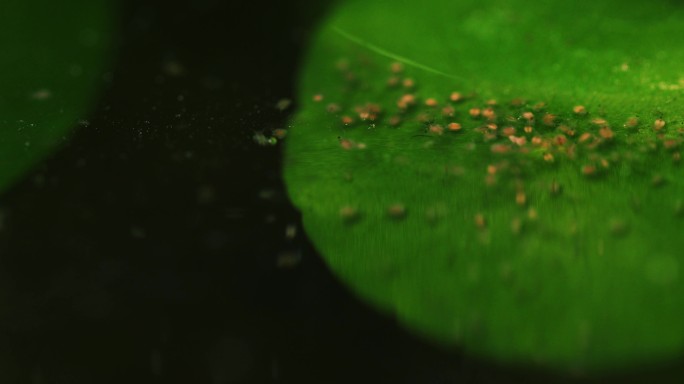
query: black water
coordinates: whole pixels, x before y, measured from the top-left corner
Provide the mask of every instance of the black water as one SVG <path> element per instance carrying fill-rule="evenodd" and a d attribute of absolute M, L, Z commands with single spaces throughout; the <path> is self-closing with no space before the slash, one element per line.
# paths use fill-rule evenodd
<path fill-rule="evenodd" d="M 429 383 L 545 382 L 546 375 L 498 368 L 425 343 L 401 329 L 391 316 L 380 314 L 359 300 L 334 278 L 302 232 L 297 211 L 287 200 L 281 176 L 281 146 L 263 148 L 254 144 L 252 134 L 283 126 L 292 110 L 279 111 L 273 107 L 280 98 L 293 98 L 297 69 L 311 33 L 327 8 L 323 1 L 254 1 L 234 3 L 209 0 L 179 2 L 130 0 L 122 2 L 116 60 L 110 74 L 103 79 L 101 97 L 88 119 L 89 125 L 78 129 L 70 141 L 0 197 L 3 219 L 0 235 L 0 302 L 5 304 L 0 331 L 0 383 Z M 278 265 L 284 254 L 295 255 L 292 265 Z M 285 238 L 286 226 L 299 228 L 294 239 Z"/>

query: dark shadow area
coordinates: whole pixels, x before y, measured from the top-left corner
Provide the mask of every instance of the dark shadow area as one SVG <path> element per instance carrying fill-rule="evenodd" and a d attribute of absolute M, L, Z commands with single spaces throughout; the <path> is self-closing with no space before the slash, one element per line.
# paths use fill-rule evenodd
<path fill-rule="evenodd" d="M 205 0 L 177 2 L 128 0 L 124 1 L 118 62 L 103 80 L 103 97 L 86 124 L 78 129 L 68 143 L 2 196 L 2 222 L 0 232 L 0 383 L 352 383 L 520 383 L 576 380 L 498 368 L 428 345 L 407 333 L 392 320 L 360 302 L 335 279 L 303 234 L 298 215 L 285 196 L 280 170 L 281 147 L 256 147 L 251 136 L 283 126 L 291 110 L 281 112 L 274 107 L 280 98 L 294 99 L 296 72 L 311 32 L 327 7 L 322 2 L 301 0 L 236 2 Z"/>

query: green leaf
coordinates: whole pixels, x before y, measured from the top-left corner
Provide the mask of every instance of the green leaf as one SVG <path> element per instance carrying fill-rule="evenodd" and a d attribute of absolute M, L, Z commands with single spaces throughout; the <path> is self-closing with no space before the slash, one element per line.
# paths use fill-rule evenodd
<path fill-rule="evenodd" d="M 566 371 L 603 371 L 677 359 L 684 348 L 684 236 L 683 201 L 684 181 L 679 147 L 683 139 L 684 95 L 684 8 L 675 1 L 561 0 L 434 0 L 418 1 L 360 0 L 343 2 L 325 21 L 307 56 L 300 78 L 299 110 L 290 125 L 285 154 L 285 175 L 290 197 L 301 210 L 306 231 L 336 274 L 361 296 L 395 316 L 409 328 L 441 344 L 459 347 L 471 354 L 510 363 L 548 367 Z M 398 105 L 405 94 L 415 95 L 416 104 L 404 109 Z M 486 117 L 471 118 L 472 109 L 490 110 Z M 450 101 L 452 92 L 460 92 L 464 100 Z M 461 131 L 448 130 L 449 123 L 460 123 Z M 401 85 L 409 78 L 416 84 L 412 89 Z"/>
<path fill-rule="evenodd" d="M 62 2 L 46 0 L 3 0 L 0 6 L 0 46 L 2 50 L 0 57 L 0 190 L 4 189 L 58 145 L 65 140 L 69 131 L 88 116 L 88 111 L 97 100 L 97 91 L 103 84 L 102 76 L 108 63 L 116 14 L 108 1 L 98 0 L 94 1 L 80 0 Z"/>

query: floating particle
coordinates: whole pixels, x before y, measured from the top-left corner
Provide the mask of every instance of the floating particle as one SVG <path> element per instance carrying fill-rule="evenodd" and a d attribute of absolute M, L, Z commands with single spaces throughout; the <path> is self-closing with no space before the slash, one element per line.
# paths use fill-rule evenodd
<path fill-rule="evenodd" d="M 485 217 L 481 213 L 477 213 L 474 217 L 474 222 L 476 226 L 479 230 L 483 230 L 486 229 L 487 225 Z"/>
<path fill-rule="evenodd" d="M 680 152 L 676 152 L 672 154 L 672 159 L 674 163 L 679 163 L 681 160 L 681 154 Z"/>
<path fill-rule="evenodd" d="M 445 217 L 446 213 L 446 209 L 445 205 L 441 204 L 433 207 L 430 207 L 426 210 L 425 215 L 426 220 L 431 224 L 435 224 Z"/>
<path fill-rule="evenodd" d="M 659 119 L 655 120 L 653 127 L 655 131 L 661 131 L 665 127 L 666 123 L 663 119 Z"/>
<path fill-rule="evenodd" d="M 348 206 L 344 206 L 339 210 L 339 214 L 342 220 L 347 223 L 352 223 L 358 221 L 360 217 L 360 214 L 357 208 L 353 207 L 354 206 L 346 205 Z"/>
<path fill-rule="evenodd" d="M 287 98 L 282 98 L 275 104 L 275 108 L 281 112 L 286 110 L 291 106 L 292 102 L 293 101 Z"/>
<path fill-rule="evenodd" d="M 397 203 L 392 205 L 387 209 L 387 213 L 390 218 L 395 220 L 399 220 L 405 218 L 406 214 L 406 209 L 404 205 L 402 204 Z"/>
<path fill-rule="evenodd" d="M 449 130 L 449 131 L 456 132 L 461 131 L 462 127 L 461 124 L 454 122 L 451 123 L 447 126 Z"/>
<path fill-rule="evenodd" d="M 324 96 L 321 94 L 318 94 L 314 95 L 313 98 L 312 98 L 314 102 L 320 102 L 324 100 Z"/>
<path fill-rule="evenodd" d="M 286 251 L 278 254 L 276 261 L 276 267 L 283 269 L 290 269 L 295 267 L 299 265 L 301 261 L 302 256 L 300 251 Z"/>
<path fill-rule="evenodd" d="M 287 130 L 286 129 L 278 128 L 273 131 L 273 136 L 278 139 L 282 139 L 281 140 L 285 138 L 287 134 Z"/>
<path fill-rule="evenodd" d="M 291 240 L 295 238 L 297 233 L 297 228 L 296 224 L 290 224 L 286 226 L 285 231 L 285 238 L 289 240 Z"/>
<path fill-rule="evenodd" d="M 524 191 L 519 191 L 516 193 L 515 200 L 517 205 L 521 206 L 525 206 L 527 201 L 527 199 L 526 195 Z"/>
<path fill-rule="evenodd" d="M 365 143 L 361 142 L 356 145 L 356 147 L 357 149 L 362 150 L 367 148 L 367 145 Z"/>
<path fill-rule="evenodd" d="M 407 78 L 403 80 L 402 84 L 405 88 L 410 89 L 415 87 L 415 82 L 414 80 L 410 78 Z"/>
<path fill-rule="evenodd" d="M 582 116 L 586 115 L 587 113 L 586 107 L 582 105 L 577 105 L 573 107 L 573 113 L 577 115 Z"/>
<path fill-rule="evenodd" d="M 479 118 L 481 115 L 481 110 L 478 108 L 471 108 L 469 111 L 469 115 L 473 118 Z"/>
<path fill-rule="evenodd" d="M 628 118 L 624 125 L 625 128 L 634 128 L 638 126 L 639 124 L 639 119 L 636 117 L 631 117 L 629 118 Z"/>
<path fill-rule="evenodd" d="M 657 174 L 658 175 L 654 175 L 651 180 L 651 185 L 654 187 L 659 187 L 663 186 L 666 182 L 665 178 L 661 175 Z"/>
<path fill-rule="evenodd" d="M 614 137 L 614 133 L 608 126 L 604 126 L 600 128 L 599 133 L 600 136 L 605 139 L 608 140 L 612 139 Z"/>
<path fill-rule="evenodd" d="M 543 116 L 542 120 L 543 124 L 547 126 L 551 126 L 555 125 L 557 120 L 557 116 L 553 114 L 547 113 Z"/>
<path fill-rule="evenodd" d="M 550 185 L 549 191 L 550 191 L 551 196 L 559 196 L 562 192 L 562 185 L 556 181 L 553 181 Z"/>
<path fill-rule="evenodd" d="M 338 113 L 341 111 L 341 107 L 337 104 L 335 103 L 331 103 L 326 106 L 326 111 L 329 113 L 333 114 Z"/>
<path fill-rule="evenodd" d="M 438 105 L 438 101 L 436 99 L 432 98 L 429 98 L 425 100 L 425 105 L 429 107 L 435 107 Z"/>
<path fill-rule="evenodd" d="M 522 117 L 529 122 L 533 122 L 534 120 L 534 113 L 532 112 L 527 111 L 522 114 Z"/>
<path fill-rule="evenodd" d="M 400 62 L 394 62 L 390 64 L 390 71 L 393 73 L 398 74 L 402 72 L 403 72 L 404 68 L 403 64 Z"/>
<path fill-rule="evenodd" d="M 457 92 L 452 92 L 450 95 L 449 99 L 453 102 L 459 102 L 463 100 L 463 96 L 461 93 Z"/>
<path fill-rule="evenodd" d="M 447 106 L 442 109 L 442 115 L 445 117 L 453 117 L 455 113 L 455 109 L 451 106 Z"/>
<path fill-rule="evenodd" d="M 429 132 L 433 134 L 440 135 L 442 135 L 444 131 L 443 127 L 441 125 L 437 124 L 433 124 L 429 126 Z"/>

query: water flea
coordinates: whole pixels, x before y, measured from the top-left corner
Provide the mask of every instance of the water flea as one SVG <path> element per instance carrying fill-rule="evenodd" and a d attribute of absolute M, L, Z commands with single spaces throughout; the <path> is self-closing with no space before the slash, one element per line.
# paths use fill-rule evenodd
<path fill-rule="evenodd" d="M 495 165 L 488 165 L 487 168 L 487 174 L 491 175 L 495 175 L 497 173 L 498 169 Z"/>
<path fill-rule="evenodd" d="M 573 113 L 577 115 L 582 116 L 586 115 L 587 113 L 586 107 L 582 105 L 577 105 L 573 107 Z"/>
<path fill-rule="evenodd" d="M 402 204 L 397 203 L 390 206 L 387 211 L 388 216 L 393 219 L 398 220 L 403 219 L 406 215 L 406 209 L 404 205 Z"/>
<path fill-rule="evenodd" d="M 522 115 L 523 118 L 529 122 L 533 122 L 534 120 L 534 114 L 535 113 L 527 111 L 529 112 L 524 112 Z"/>
<path fill-rule="evenodd" d="M 524 128 L 524 132 L 528 134 L 532 133 L 533 131 L 533 127 L 531 126 L 525 126 Z"/>
<path fill-rule="evenodd" d="M 410 89 L 415 87 L 415 82 L 414 80 L 410 78 L 407 78 L 403 80 L 402 84 L 404 88 Z"/>
<path fill-rule="evenodd" d="M 389 125 L 393 127 L 396 127 L 400 125 L 402 121 L 400 117 L 395 115 L 396 116 L 391 116 L 388 121 Z"/>
<path fill-rule="evenodd" d="M 510 229 L 511 227 L 511 232 L 516 235 L 520 234 L 522 232 L 522 228 L 523 224 L 521 219 L 519 218 L 514 218 L 511 222 Z"/>
<path fill-rule="evenodd" d="M 318 94 L 314 95 L 313 98 L 312 98 L 314 102 L 320 102 L 324 100 L 324 96 L 321 94 Z"/>
<path fill-rule="evenodd" d="M 490 131 L 494 131 L 498 129 L 498 128 L 497 124 L 492 123 L 488 123 L 486 126 Z"/>
<path fill-rule="evenodd" d="M 516 134 L 516 130 L 514 127 L 508 126 L 509 127 L 505 127 L 502 131 L 502 134 L 509 137 Z"/>
<path fill-rule="evenodd" d="M 546 105 L 544 102 L 538 102 L 533 106 L 533 110 L 536 111 L 540 111 L 545 109 Z"/>
<path fill-rule="evenodd" d="M 523 136 L 519 137 L 511 135 L 512 136 L 509 136 L 510 141 L 519 146 L 524 146 L 527 142 L 527 141 L 526 137 Z"/>
<path fill-rule="evenodd" d="M 342 124 L 346 125 L 346 126 L 350 125 L 354 123 L 354 119 L 352 117 L 348 116 L 344 115 L 346 116 L 342 116 L 341 119 Z"/>
<path fill-rule="evenodd" d="M 411 94 L 404 94 L 399 100 L 396 105 L 401 109 L 406 109 L 411 106 L 415 105 L 416 101 L 415 95 Z"/>
<path fill-rule="evenodd" d="M 555 159 L 552 153 L 546 152 L 548 153 L 544 153 L 543 158 L 544 161 L 548 163 L 550 163 L 554 162 Z"/>
<path fill-rule="evenodd" d="M 666 123 L 663 119 L 659 119 L 655 120 L 653 127 L 655 131 L 661 131 L 665 127 Z"/>
<path fill-rule="evenodd" d="M 388 87 L 393 88 L 398 86 L 400 82 L 400 80 L 399 78 L 395 76 L 390 76 L 392 77 L 388 78 L 387 83 L 386 83 Z"/>
<path fill-rule="evenodd" d="M 579 143 L 584 143 L 592 139 L 593 139 L 593 135 L 591 133 L 587 132 L 586 132 L 581 135 L 580 136 L 578 140 Z"/>
<path fill-rule="evenodd" d="M 481 111 L 481 115 L 486 119 L 490 121 L 495 121 L 497 116 L 495 112 L 492 108 L 485 108 L 485 109 Z"/>
<path fill-rule="evenodd" d="M 504 154 L 510 152 L 512 146 L 498 143 L 496 144 L 491 145 L 490 149 L 492 153 L 499 154 Z"/>
<path fill-rule="evenodd" d="M 528 219 L 532 221 L 536 221 L 538 218 L 538 213 L 536 209 L 537 208 L 531 207 L 528 210 L 527 215 Z"/>
<path fill-rule="evenodd" d="M 582 169 L 582 174 L 586 176 L 593 176 L 595 175 L 597 171 L 596 166 L 592 165 L 585 165 Z"/>
<path fill-rule="evenodd" d="M 438 101 L 434 98 L 429 98 L 425 100 L 425 105 L 429 107 L 435 107 L 438 105 Z"/>

